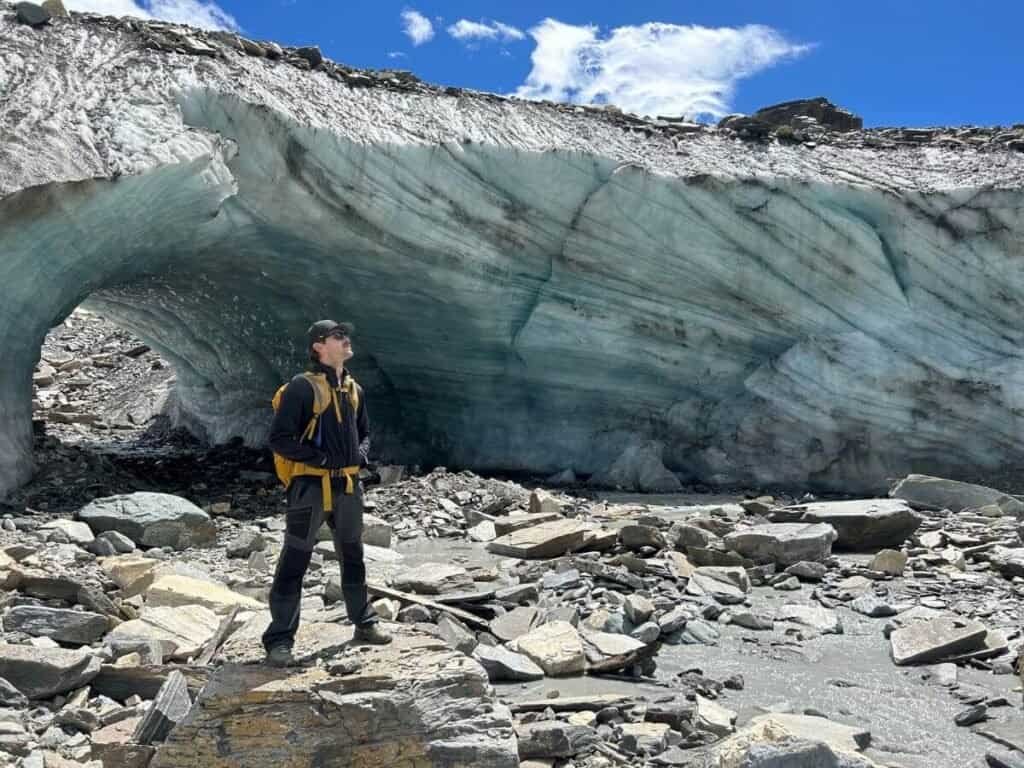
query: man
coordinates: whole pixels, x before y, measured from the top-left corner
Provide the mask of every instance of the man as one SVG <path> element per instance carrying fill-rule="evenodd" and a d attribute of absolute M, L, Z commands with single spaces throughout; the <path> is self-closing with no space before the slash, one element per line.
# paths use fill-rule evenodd
<path fill-rule="evenodd" d="M 285 539 L 270 594 L 271 623 L 262 637 L 269 665 L 286 666 L 293 664 L 292 647 L 299 622 L 302 581 L 308 567 L 319 529 L 325 518 L 330 526 L 342 571 L 342 591 L 349 619 L 355 624 L 354 642 L 386 645 L 392 639 L 377 626 L 377 616 L 368 599 L 362 541 L 363 500 L 358 468 L 366 465 L 369 448 L 369 421 L 362 390 L 345 369 L 345 363 L 353 356 L 350 325 L 322 319 L 308 329 L 310 372 L 296 377 L 282 390 L 270 432 L 270 449 L 286 459 L 299 464 L 288 486 Z M 322 410 L 314 423 L 316 401 Z"/>

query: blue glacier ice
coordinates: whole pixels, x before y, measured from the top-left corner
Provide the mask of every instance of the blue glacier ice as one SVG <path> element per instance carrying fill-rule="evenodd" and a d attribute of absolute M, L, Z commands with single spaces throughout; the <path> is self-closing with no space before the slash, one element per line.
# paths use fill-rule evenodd
<path fill-rule="evenodd" d="M 1007 146 L 820 144 L 750 143 L 711 128 L 683 134 L 607 110 L 530 102 L 323 67 L 247 54 L 234 36 L 77 14 L 38 30 L 19 25 L 0 2 L 0 494 L 31 476 L 31 376 L 46 331 L 83 302 L 144 338 L 173 363 L 177 376 L 177 419 L 214 442 L 240 435 L 253 445 L 265 438 L 272 391 L 304 362 L 303 331 L 312 319 L 349 319 L 357 325 L 355 373 L 369 390 L 378 448 L 397 461 L 427 460 L 482 470 L 576 471 L 634 488 L 670 490 L 682 481 L 871 491 L 910 471 L 965 477 L 1021 462 L 1024 403 L 1024 153 Z M 180 40 L 157 51 L 153 40 Z"/>

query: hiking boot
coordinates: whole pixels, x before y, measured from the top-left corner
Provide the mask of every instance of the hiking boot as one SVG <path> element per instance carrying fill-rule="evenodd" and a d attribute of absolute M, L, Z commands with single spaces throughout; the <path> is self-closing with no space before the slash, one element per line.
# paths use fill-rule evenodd
<path fill-rule="evenodd" d="M 292 653 L 291 645 L 281 644 L 272 647 L 266 651 L 266 662 L 269 666 L 281 668 L 294 666 L 296 663 Z"/>
<path fill-rule="evenodd" d="M 392 637 L 381 629 L 376 622 L 355 627 L 353 638 L 353 642 L 359 644 L 364 644 L 383 645 L 388 644 L 392 641 Z"/>

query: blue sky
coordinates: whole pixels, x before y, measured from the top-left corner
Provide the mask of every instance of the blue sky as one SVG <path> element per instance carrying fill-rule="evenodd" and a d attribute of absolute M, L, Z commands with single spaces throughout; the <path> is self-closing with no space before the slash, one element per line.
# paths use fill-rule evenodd
<path fill-rule="evenodd" d="M 536 98 L 612 103 L 643 114 L 684 114 L 713 119 L 731 111 L 748 113 L 778 101 L 822 95 L 862 116 L 867 126 L 993 124 L 1024 123 L 1024 90 L 1018 82 L 1024 69 L 1024 1 L 996 0 L 974 4 L 944 0 L 908 0 L 898 3 L 849 4 L 822 0 L 757 2 L 750 0 L 611 2 L 556 0 L 503 3 L 442 0 L 407 2 L 327 2 L 316 0 L 64 0 L 68 8 L 163 18 L 237 30 L 248 36 L 294 45 L 317 44 L 330 59 L 360 67 L 410 69 L 426 81 Z"/>

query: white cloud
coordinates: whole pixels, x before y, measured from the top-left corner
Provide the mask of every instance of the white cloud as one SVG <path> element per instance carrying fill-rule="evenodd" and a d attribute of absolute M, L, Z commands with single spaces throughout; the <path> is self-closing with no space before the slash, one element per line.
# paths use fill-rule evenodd
<path fill-rule="evenodd" d="M 404 32 L 410 39 L 415 47 L 427 42 L 434 37 L 434 30 L 433 25 L 429 19 L 413 9 L 406 9 L 401 14 Z"/>
<path fill-rule="evenodd" d="M 711 28 L 652 22 L 638 26 L 618 27 L 602 38 L 596 26 L 574 26 L 548 18 L 529 31 L 538 45 L 531 56 L 532 68 L 525 83 L 516 90 L 517 97 L 586 103 L 610 103 L 630 112 L 651 115 L 660 114 L 718 118 L 728 113 L 737 81 L 756 73 L 784 59 L 798 57 L 814 47 L 792 43 L 772 28 L 755 24 L 737 28 Z"/>
<path fill-rule="evenodd" d="M 234 18 L 215 3 L 204 0 L 65 0 L 66 7 L 71 10 L 117 16 L 131 16 L 147 19 L 157 19 L 209 29 L 239 30 L 239 25 Z"/>
<path fill-rule="evenodd" d="M 516 27 L 499 22 L 475 22 L 465 19 L 460 19 L 455 24 L 448 26 L 447 31 L 452 37 L 461 41 L 484 40 L 492 40 L 513 41 L 525 39 L 525 34 Z"/>
<path fill-rule="evenodd" d="M 399 51 L 391 51 L 387 53 L 387 57 L 392 59 L 403 58 L 407 55 L 403 52 Z"/>

